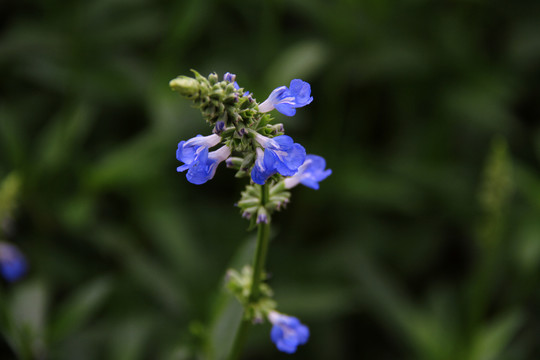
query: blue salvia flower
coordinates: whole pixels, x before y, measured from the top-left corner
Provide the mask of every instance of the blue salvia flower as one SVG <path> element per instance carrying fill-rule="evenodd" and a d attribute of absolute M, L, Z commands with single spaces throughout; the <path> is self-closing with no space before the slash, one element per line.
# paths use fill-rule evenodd
<path fill-rule="evenodd" d="M 299 167 L 298 172 L 291 177 L 289 177 L 284 180 L 285 188 L 289 189 L 295 187 L 299 183 L 300 183 L 315 190 L 319 190 L 319 182 L 325 179 L 332 174 L 332 169 L 326 169 L 325 171 L 326 163 L 325 159 L 317 155 L 308 154 L 306 157 L 305 162 Z"/>
<path fill-rule="evenodd" d="M 274 156 L 270 155 L 265 157 L 262 149 L 256 148 L 257 156 L 254 166 L 251 173 L 251 177 L 256 184 L 263 185 L 270 176 L 274 175 L 277 171 L 274 166 Z"/>
<path fill-rule="evenodd" d="M 24 255 L 13 245 L 7 243 L 1 242 L 0 245 L 0 271 L 4 278 L 8 281 L 12 282 L 17 280 L 26 273 L 27 269 L 26 261 Z"/>
<path fill-rule="evenodd" d="M 186 141 L 182 141 L 178 144 L 178 148 L 176 154 L 176 158 L 185 164 L 180 166 L 177 169 L 178 172 L 182 172 L 190 168 L 205 149 L 208 155 L 208 149 L 216 145 L 221 141 L 221 137 L 216 134 L 211 134 L 213 135 L 205 136 L 199 135 Z"/>
<path fill-rule="evenodd" d="M 268 178 L 277 172 L 284 176 L 293 176 L 304 162 L 306 154 L 305 150 L 300 144 L 294 143 L 293 139 L 286 135 L 281 135 L 273 138 L 269 138 L 256 133 L 255 136 L 256 141 L 265 149 L 264 154 L 259 148 L 257 151 L 257 158 L 254 166 L 252 170 L 251 176 L 254 182 L 260 185 L 264 184 Z"/>
<path fill-rule="evenodd" d="M 260 112 L 268 112 L 274 109 L 287 116 L 294 116 L 297 108 L 307 105 L 313 101 L 313 97 L 311 97 L 311 89 L 309 84 L 300 79 L 295 79 L 290 82 L 290 87 L 282 86 L 275 89 L 265 101 L 258 106 Z"/>
<path fill-rule="evenodd" d="M 204 148 L 199 154 L 196 159 L 191 165 L 186 175 L 187 180 L 192 183 L 198 185 L 203 184 L 214 177 L 218 165 L 229 157 L 231 153 L 231 149 L 226 145 L 215 151 L 208 153 L 208 148 Z"/>
<path fill-rule="evenodd" d="M 233 83 L 233 85 L 236 90 L 240 89 L 239 85 L 238 84 L 235 80 L 236 79 L 236 75 L 228 72 L 224 74 L 224 81 L 227 81 Z M 244 95 L 242 96 L 247 96 L 251 93 L 248 91 L 244 91 Z"/>
<path fill-rule="evenodd" d="M 310 333 L 308 327 L 303 324 L 295 317 L 284 315 L 272 310 L 268 316 L 269 321 L 273 324 L 271 331 L 271 338 L 279 350 L 290 354 L 294 353 L 299 345 L 303 345 L 308 341 Z"/>

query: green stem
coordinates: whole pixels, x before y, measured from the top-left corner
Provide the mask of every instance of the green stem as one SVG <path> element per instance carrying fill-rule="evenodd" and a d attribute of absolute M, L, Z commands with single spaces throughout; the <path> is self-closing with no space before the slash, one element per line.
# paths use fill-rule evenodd
<path fill-rule="evenodd" d="M 250 321 L 243 318 L 240 323 L 237 330 L 232 348 L 229 355 L 228 360 L 235 360 L 239 359 L 242 350 L 245 343 L 247 339 L 248 330 L 250 326 Z"/>
<path fill-rule="evenodd" d="M 257 241 L 253 265 L 252 283 L 247 306 L 257 301 L 259 297 L 260 287 L 267 253 L 270 227 L 270 218 L 268 218 L 268 223 L 258 223 Z M 228 360 L 234 360 L 239 359 L 242 349 L 247 339 L 248 330 L 251 324 L 250 320 L 244 318 L 245 312 L 244 309 L 243 318 L 237 330 L 235 338 Z M 269 199 L 269 186 L 266 184 L 261 187 L 261 206 L 265 206 Z"/>

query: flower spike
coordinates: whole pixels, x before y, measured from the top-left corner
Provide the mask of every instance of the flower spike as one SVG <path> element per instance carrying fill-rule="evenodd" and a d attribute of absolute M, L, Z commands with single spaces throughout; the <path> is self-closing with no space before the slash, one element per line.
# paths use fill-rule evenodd
<path fill-rule="evenodd" d="M 310 336 L 309 328 L 294 317 L 277 312 L 272 290 L 266 281 L 268 276 L 264 265 L 269 241 L 270 227 L 274 213 L 281 210 L 289 203 L 291 195 L 289 189 L 299 184 L 318 190 L 320 181 L 332 174 L 332 170 L 326 168 L 326 161 L 318 155 L 306 155 L 306 149 L 285 134 L 284 124 L 274 124 L 273 117 L 269 112 L 275 109 L 286 116 L 294 116 L 297 109 L 313 102 L 310 84 L 300 79 L 291 80 L 289 87 L 281 86 L 273 90 L 267 99 L 260 104 L 236 82 L 236 74 L 226 73 L 221 79 L 215 72 L 206 77 L 193 70 L 194 78 L 179 76 L 170 82 L 171 88 L 193 102 L 194 107 L 200 109 L 203 118 L 212 128 L 212 135 L 195 137 L 178 143 L 176 158 L 182 163 L 177 168 L 178 173 L 186 171 L 186 179 L 193 184 L 203 184 L 213 178 L 220 163 L 225 161 L 227 166 L 236 171 L 235 178 L 251 177 L 251 183 L 247 185 L 236 205 L 242 217 L 249 220 L 249 229 L 257 227 L 257 249 L 252 266 L 243 267 L 242 272 L 230 270 L 227 274 L 227 288 L 240 302 L 244 308 L 243 324 L 238 330 L 241 335 L 248 323 L 260 323 L 265 317 L 273 324 L 270 335 L 278 350 L 290 354 L 296 352 L 298 346 L 306 343 Z M 241 345 L 240 341 L 231 347 L 231 358 L 239 356 Z M 0 246 L 0 266 L 4 260 Z M 214 151 L 209 150 L 219 144 L 220 148 Z M 3 266 L 0 270 L 5 274 Z"/>
<path fill-rule="evenodd" d="M 300 183 L 315 190 L 319 190 L 319 182 L 325 179 L 333 173 L 331 169 L 324 170 L 326 166 L 326 161 L 320 156 L 310 154 L 307 155 L 304 163 L 299 168 L 297 173 L 292 176 L 285 179 L 284 182 L 286 190 L 295 187 L 299 183 Z"/>
<path fill-rule="evenodd" d="M 296 108 L 302 107 L 309 104 L 313 101 L 313 97 L 311 96 L 311 89 L 309 83 L 303 81 L 299 79 L 295 79 L 290 82 L 290 87 L 283 86 L 276 88 L 264 102 L 259 105 L 259 112 L 268 112 L 274 109 L 287 116 L 293 116 L 296 112 Z"/>

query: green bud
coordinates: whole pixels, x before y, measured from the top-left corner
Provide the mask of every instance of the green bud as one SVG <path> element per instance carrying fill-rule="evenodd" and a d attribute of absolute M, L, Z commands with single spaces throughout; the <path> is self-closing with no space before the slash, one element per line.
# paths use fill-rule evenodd
<path fill-rule="evenodd" d="M 178 91 L 182 95 L 187 97 L 198 93 L 199 89 L 199 82 L 192 78 L 184 76 L 180 76 L 170 81 L 169 85 L 173 91 Z"/>
<path fill-rule="evenodd" d="M 247 198 L 238 202 L 238 206 L 242 208 L 245 208 L 257 206 L 260 204 L 260 199 L 256 198 Z"/>
<path fill-rule="evenodd" d="M 245 171 L 247 171 L 252 165 L 255 159 L 255 155 L 252 153 L 248 153 L 244 158 L 240 168 Z M 257 189 L 256 191 L 259 193 Z"/>
<path fill-rule="evenodd" d="M 249 172 L 248 174 L 247 172 L 242 170 L 238 170 L 235 174 L 235 178 L 242 178 L 248 176 L 249 176 Z"/>
<path fill-rule="evenodd" d="M 275 195 L 277 195 L 283 192 L 286 192 L 286 189 L 283 180 L 272 185 L 269 191 L 270 196 Z M 290 195 L 291 194 L 287 192 L 287 195 L 288 194 Z"/>
<path fill-rule="evenodd" d="M 271 125 L 267 125 L 267 128 L 271 129 L 270 135 L 271 134 L 275 136 L 282 135 L 284 134 L 284 127 L 282 123 L 278 123 L 280 124 Z"/>
<path fill-rule="evenodd" d="M 208 79 L 210 83 L 210 84 L 214 85 L 215 84 L 219 81 L 217 73 L 213 72 L 214 73 L 209 74 Z"/>
<path fill-rule="evenodd" d="M 240 169 L 241 165 L 243 161 L 243 158 L 237 157 L 229 157 L 226 161 L 226 165 L 228 168 L 239 169 Z"/>
<path fill-rule="evenodd" d="M 246 189 L 243 193 L 242 191 L 242 195 L 246 194 L 246 196 L 252 196 L 259 197 L 261 192 L 260 187 L 260 185 L 257 185 L 253 184 L 255 185 L 250 185 L 246 186 Z"/>

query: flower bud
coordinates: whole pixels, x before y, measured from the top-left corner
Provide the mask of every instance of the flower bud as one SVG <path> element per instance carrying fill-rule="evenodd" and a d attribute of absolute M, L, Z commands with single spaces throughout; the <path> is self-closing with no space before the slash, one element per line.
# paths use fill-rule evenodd
<path fill-rule="evenodd" d="M 192 78 L 185 76 L 179 76 L 169 82 L 169 85 L 173 91 L 178 91 L 181 95 L 185 96 L 189 96 L 194 94 L 194 93 L 198 92 L 199 88 L 199 82 Z"/>
<path fill-rule="evenodd" d="M 257 215 L 256 223 L 258 224 L 265 223 L 263 224 L 268 224 L 269 222 L 269 215 L 265 208 L 261 206 L 258 210 Z"/>
<path fill-rule="evenodd" d="M 225 129 L 225 122 L 223 121 L 217 121 L 214 128 L 212 132 L 215 134 L 220 135 Z"/>

